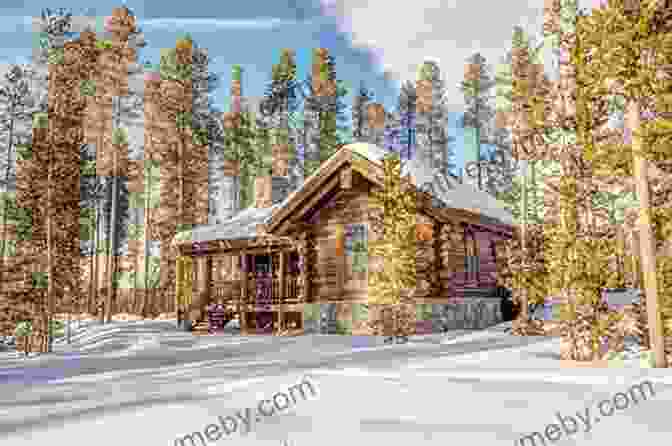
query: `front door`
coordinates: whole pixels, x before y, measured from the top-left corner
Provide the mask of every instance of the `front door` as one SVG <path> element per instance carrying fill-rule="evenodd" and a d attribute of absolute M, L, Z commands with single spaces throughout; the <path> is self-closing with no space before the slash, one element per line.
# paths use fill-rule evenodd
<path fill-rule="evenodd" d="M 255 280 L 256 284 L 255 297 L 255 303 L 258 305 L 271 305 L 271 295 L 272 283 L 270 259 L 270 255 L 259 255 L 255 257 Z"/>

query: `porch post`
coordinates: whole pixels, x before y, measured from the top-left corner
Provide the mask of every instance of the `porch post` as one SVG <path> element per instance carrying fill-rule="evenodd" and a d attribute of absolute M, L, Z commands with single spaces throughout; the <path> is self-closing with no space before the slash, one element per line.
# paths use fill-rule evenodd
<path fill-rule="evenodd" d="M 447 273 L 447 279 L 446 283 L 442 285 L 443 292 L 446 292 L 446 296 L 450 298 L 455 297 L 451 294 L 454 290 L 456 277 L 455 274 L 456 272 L 453 260 L 455 256 L 455 251 L 459 251 L 459 246 L 457 240 L 457 235 L 456 226 L 453 224 L 443 224 L 440 232 L 439 255 L 441 270 L 445 269 Z"/>
<path fill-rule="evenodd" d="M 211 294 L 212 268 L 212 257 L 208 255 L 203 257 L 202 264 L 202 269 L 199 275 L 203 289 L 204 297 L 204 301 L 209 303 L 212 295 Z"/>
<path fill-rule="evenodd" d="M 273 304 L 275 297 L 273 293 L 274 267 L 273 269 L 273 254 L 270 243 L 267 246 L 267 252 L 269 265 L 270 285 L 268 291 L 270 299 L 271 305 L 271 315 L 272 333 L 276 333 L 277 328 L 275 325 L 277 321 L 273 321 Z"/>
<path fill-rule="evenodd" d="M 284 304 L 286 297 L 286 282 L 285 278 L 286 274 L 286 268 L 285 251 L 281 248 L 279 252 L 279 295 L 278 297 L 279 301 L 278 324 L 278 331 L 282 330 L 283 325 L 284 321 Z"/>
<path fill-rule="evenodd" d="M 442 267 L 441 247 L 442 243 L 441 235 L 443 230 L 444 224 L 434 220 L 433 225 L 433 237 L 432 239 L 434 255 L 433 261 L 432 282 L 432 287 L 431 298 L 437 298 L 442 296 L 442 286 L 440 274 Z"/>
<path fill-rule="evenodd" d="M 468 284 L 471 279 L 470 265 L 471 265 L 469 244 L 468 235 L 468 224 L 463 224 L 463 236 L 464 250 L 465 264 L 464 266 L 465 270 L 464 279 L 465 283 L 464 286 L 468 286 Z"/>
<path fill-rule="evenodd" d="M 246 316 L 247 310 L 247 305 L 242 302 L 247 302 L 248 282 L 248 258 L 247 251 L 243 250 L 241 257 L 242 266 L 241 271 L 243 277 L 241 279 L 241 290 L 240 297 L 238 301 L 238 311 L 239 313 L 241 334 L 247 334 L 247 320 Z"/>
<path fill-rule="evenodd" d="M 642 270 L 640 260 L 640 241 L 639 232 L 636 228 L 631 231 L 632 248 L 631 251 L 631 258 L 633 274 L 633 287 L 636 288 L 642 289 Z"/>
<path fill-rule="evenodd" d="M 309 253 L 311 248 L 310 237 L 307 231 L 301 233 L 297 246 L 297 249 L 299 257 L 299 269 L 298 282 L 299 301 L 304 304 L 308 302 L 310 289 L 310 284 L 309 265 L 310 257 Z"/>

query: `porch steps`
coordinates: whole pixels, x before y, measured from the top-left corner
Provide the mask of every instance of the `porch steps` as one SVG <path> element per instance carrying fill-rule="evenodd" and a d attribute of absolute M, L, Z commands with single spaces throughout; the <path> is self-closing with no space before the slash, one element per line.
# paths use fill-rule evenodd
<path fill-rule="evenodd" d="M 210 324 L 207 319 L 199 322 L 193 327 L 192 332 L 195 335 L 207 335 L 212 334 L 210 331 Z M 225 325 L 233 319 L 228 317 L 221 322 Z"/>
<path fill-rule="evenodd" d="M 201 321 L 194 326 L 192 330 L 192 334 L 197 335 L 206 335 L 210 334 L 209 331 L 209 327 L 208 323 L 205 319 L 204 321 Z"/>

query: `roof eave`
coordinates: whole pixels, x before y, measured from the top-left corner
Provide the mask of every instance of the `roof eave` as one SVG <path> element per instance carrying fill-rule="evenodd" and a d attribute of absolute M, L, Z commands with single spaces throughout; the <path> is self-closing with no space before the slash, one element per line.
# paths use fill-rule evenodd
<path fill-rule="evenodd" d="M 346 149 L 342 148 L 322 165 L 308 178 L 298 190 L 293 192 L 284 206 L 274 210 L 264 227 L 267 233 L 272 234 L 299 208 L 301 204 L 307 200 L 324 185 L 325 182 L 329 181 L 333 174 L 345 165 L 351 161 L 351 152 Z"/>

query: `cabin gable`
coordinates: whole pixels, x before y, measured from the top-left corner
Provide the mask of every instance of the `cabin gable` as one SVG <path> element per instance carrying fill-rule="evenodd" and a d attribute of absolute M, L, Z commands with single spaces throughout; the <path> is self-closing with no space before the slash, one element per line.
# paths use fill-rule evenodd
<path fill-rule="evenodd" d="M 311 296 L 319 296 L 320 301 L 366 301 L 368 260 L 366 245 L 371 236 L 368 220 L 368 208 L 370 184 L 362 176 L 355 173 L 349 180 L 348 188 L 334 187 L 315 207 L 303 210 L 301 216 L 297 217 L 292 236 L 299 237 L 300 232 L 308 232 L 315 250 L 314 264 L 311 273 Z"/>

